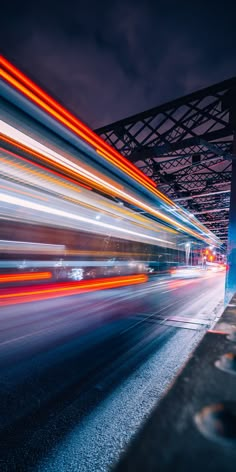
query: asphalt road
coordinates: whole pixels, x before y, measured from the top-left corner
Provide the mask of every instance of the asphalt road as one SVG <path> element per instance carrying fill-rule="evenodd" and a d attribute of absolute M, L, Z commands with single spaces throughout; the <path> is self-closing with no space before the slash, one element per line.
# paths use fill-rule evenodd
<path fill-rule="evenodd" d="M 203 279 L 178 280 L 154 277 L 146 284 L 29 303 L 0 307 L 0 446 L 1 450 L 0 471 L 37 471 L 44 472 L 107 471 L 119 456 L 188 357 L 207 329 L 212 326 L 222 307 L 224 284 L 224 274 L 219 273 L 209 275 Z"/>

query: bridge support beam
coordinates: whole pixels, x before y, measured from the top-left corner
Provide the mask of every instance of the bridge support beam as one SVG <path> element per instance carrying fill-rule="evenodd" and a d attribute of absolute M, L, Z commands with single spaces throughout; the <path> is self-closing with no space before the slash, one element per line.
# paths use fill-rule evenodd
<path fill-rule="evenodd" d="M 227 259 L 228 269 L 226 275 L 225 298 L 225 303 L 228 303 L 234 293 L 236 292 L 236 132 L 234 133 L 233 150 L 233 155 L 235 157 L 232 161 L 232 174 L 231 185 L 230 206 L 229 219 L 228 238 Z"/>

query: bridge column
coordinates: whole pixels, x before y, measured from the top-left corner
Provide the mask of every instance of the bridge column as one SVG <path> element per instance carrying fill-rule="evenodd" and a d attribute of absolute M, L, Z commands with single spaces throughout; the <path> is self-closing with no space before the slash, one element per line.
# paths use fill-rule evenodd
<path fill-rule="evenodd" d="M 225 298 L 225 303 L 228 303 L 231 298 L 236 291 L 236 130 L 234 134 L 233 149 L 233 153 L 234 158 L 232 160 L 232 170 L 231 185 L 230 204 L 229 221 L 228 236 L 227 259 L 228 269 L 226 273 Z"/>

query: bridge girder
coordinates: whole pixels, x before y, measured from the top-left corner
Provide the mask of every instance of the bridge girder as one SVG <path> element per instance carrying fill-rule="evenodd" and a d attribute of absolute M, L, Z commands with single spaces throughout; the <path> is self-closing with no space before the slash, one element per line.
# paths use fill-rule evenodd
<path fill-rule="evenodd" d="M 231 161 L 236 157 L 233 153 L 233 143 L 236 132 L 236 77 L 224 81 L 177 99 L 95 130 L 106 141 L 134 163 L 156 182 L 158 188 L 198 217 L 206 225 L 210 224 L 213 232 L 222 233 L 222 225 L 218 221 L 224 219 L 224 236 L 228 225 L 231 178 Z"/>

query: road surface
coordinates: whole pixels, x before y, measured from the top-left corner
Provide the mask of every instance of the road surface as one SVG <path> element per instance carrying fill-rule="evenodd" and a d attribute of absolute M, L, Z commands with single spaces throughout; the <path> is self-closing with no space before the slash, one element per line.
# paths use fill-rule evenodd
<path fill-rule="evenodd" d="M 152 277 L 148 283 L 142 285 L 96 292 L 55 299 L 0 307 L 0 370 L 1 460 L 0 467 L 1 471 L 73 472 L 78 471 L 107 471 L 118 458 L 160 397 L 173 379 L 207 329 L 213 325 L 222 308 L 224 285 L 224 273 L 210 274 L 203 279 L 173 279 Z"/>

